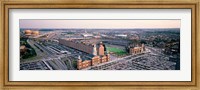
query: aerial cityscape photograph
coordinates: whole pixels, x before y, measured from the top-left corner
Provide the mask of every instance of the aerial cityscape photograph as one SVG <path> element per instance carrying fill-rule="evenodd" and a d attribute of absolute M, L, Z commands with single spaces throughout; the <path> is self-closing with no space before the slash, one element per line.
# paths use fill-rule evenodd
<path fill-rule="evenodd" d="M 88 19 L 71 19 L 73 20 L 63 19 L 22 19 L 19 21 L 20 33 L 20 70 L 180 70 L 180 32 L 181 20 L 137 20 L 109 19 L 96 19 L 92 20 Z"/>

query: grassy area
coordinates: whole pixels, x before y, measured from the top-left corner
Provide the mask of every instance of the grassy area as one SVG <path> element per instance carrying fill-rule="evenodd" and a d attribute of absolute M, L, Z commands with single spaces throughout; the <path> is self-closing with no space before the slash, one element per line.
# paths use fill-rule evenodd
<path fill-rule="evenodd" d="M 109 52 L 117 55 L 120 56 L 128 54 L 126 51 L 118 48 L 112 47 L 106 47 L 106 48 Z"/>

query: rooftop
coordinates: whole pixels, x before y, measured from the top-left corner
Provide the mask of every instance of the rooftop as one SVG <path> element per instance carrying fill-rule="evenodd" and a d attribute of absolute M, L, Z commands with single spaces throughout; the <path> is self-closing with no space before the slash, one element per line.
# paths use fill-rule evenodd
<path fill-rule="evenodd" d="M 90 39 L 76 38 L 62 38 L 65 40 L 72 41 L 78 43 L 82 43 L 87 45 L 91 45 L 99 43 L 99 41 L 94 39 Z"/>

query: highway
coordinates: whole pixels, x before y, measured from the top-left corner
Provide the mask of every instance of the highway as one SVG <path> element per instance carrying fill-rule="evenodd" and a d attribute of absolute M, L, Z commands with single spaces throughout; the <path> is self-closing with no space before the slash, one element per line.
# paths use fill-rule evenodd
<path fill-rule="evenodd" d="M 48 65 L 50 64 L 48 64 L 43 60 L 42 60 L 45 64 L 50 70 L 53 70 L 51 66 Z"/>
<path fill-rule="evenodd" d="M 152 54 L 159 55 L 164 55 L 161 51 L 160 49 L 155 49 L 157 48 L 145 46 L 145 48 L 150 50 Z"/>

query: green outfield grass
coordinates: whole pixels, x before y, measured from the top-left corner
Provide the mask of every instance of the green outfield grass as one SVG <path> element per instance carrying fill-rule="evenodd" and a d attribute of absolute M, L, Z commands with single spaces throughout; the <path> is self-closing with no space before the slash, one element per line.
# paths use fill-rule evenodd
<path fill-rule="evenodd" d="M 123 55 L 129 54 L 127 52 L 121 49 L 113 47 L 106 47 L 108 51 L 120 56 Z"/>

